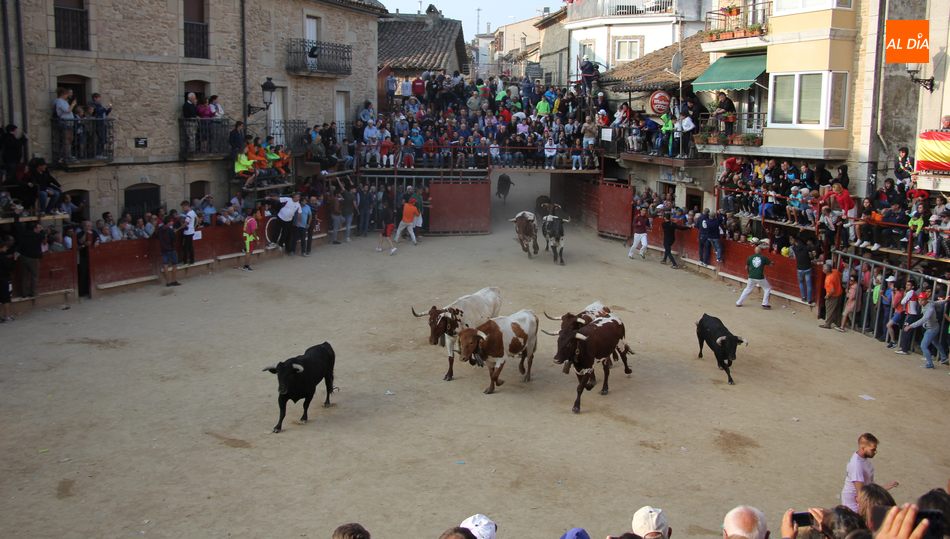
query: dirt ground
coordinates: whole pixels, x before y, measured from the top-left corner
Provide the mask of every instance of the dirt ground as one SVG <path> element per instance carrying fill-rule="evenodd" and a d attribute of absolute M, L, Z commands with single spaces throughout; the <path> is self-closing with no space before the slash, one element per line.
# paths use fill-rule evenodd
<path fill-rule="evenodd" d="M 312 258 L 269 259 L 250 274 L 231 269 L 189 280 L 176 290 L 155 286 L 76 305 L 69 311 L 37 312 L 0 328 L 0 455 L 0 537 L 328 537 L 338 524 L 358 520 L 378 538 L 432 538 L 476 511 L 488 514 L 500 524 L 499 538 L 554 538 L 573 526 L 583 526 L 596 538 L 628 530 L 632 513 L 645 503 L 665 508 L 677 537 L 717 537 L 724 512 L 740 503 L 765 509 L 774 533 L 784 508 L 835 505 L 856 436 L 870 430 L 882 440 L 875 463 L 879 482 L 901 481 L 894 497 L 905 502 L 950 478 L 950 418 L 946 412 L 950 386 L 947 367 L 924 371 L 919 356 L 899 357 L 868 337 L 821 330 L 808 309 L 735 307 L 736 289 L 658 264 L 657 260 L 627 260 L 625 248 L 575 224 L 568 226 L 564 268 L 542 255 L 530 261 L 516 245 L 508 217 L 531 206 L 547 179 L 518 176 L 506 207 L 495 201 L 494 234 L 480 237 L 425 238 L 418 247 L 403 244 L 395 257 L 374 252 L 376 237 L 318 249 Z M 513 363 L 502 374 L 507 383 L 494 396 L 481 394 L 489 379 L 485 369 L 456 364 L 456 381 L 441 381 L 447 365 L 441 349 L 426 344 L 427 325 L 409 313 L 491 285 L 501 288 L 505 314 L 524 308 L 559 314 L 601 299 L 624 319 L 634 351 L 631 377 L 614 370 L 609 396 L 585 392 L 580 415 L 570 413 L 576 381 L 553 364 L 554 338 L 541 336 L 531 383 L 522 384 Z M 337 351 L 335 407 L 323 410 L 321 385 L 307 425 L 299 425 L 300 403 L 290 407 L 283 434 L 270 433 L 277 417 L 275 376 L 260 370 L 326 339 Z M 710 354 L 699 361 L 693 323 L 705 312 L 721 317 L 730 329 L 750 341 L 734 365 L 735 386 L 728 386 Z"/>

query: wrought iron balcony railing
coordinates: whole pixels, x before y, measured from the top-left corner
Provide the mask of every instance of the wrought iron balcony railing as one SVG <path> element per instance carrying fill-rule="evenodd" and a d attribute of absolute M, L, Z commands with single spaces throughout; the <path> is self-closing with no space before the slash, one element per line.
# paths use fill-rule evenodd
<path fill-rule="evenodd" d="M 290 72 L 297 74 L 319 74 L 345 76 L 352 73 L 352 46 L 348 45 L 301 39 L 290 39 L 287 44 L 287 50 L 286 69 Z"/>
<path fill-rule="evenodd" d="M 77 166 L 110 163 L 114 157 L 115 142 L 114 137 L 114 119 L 83 118 L 70 120 L 52 119 L 52 155 L 55 163 L 65 166 Z"/>

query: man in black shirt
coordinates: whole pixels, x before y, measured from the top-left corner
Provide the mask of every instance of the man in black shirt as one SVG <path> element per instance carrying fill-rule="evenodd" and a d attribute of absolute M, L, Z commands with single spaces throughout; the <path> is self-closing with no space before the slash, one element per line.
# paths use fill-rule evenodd
<path fill-rule="evenodd" d="M 810 305 L 813 303 L 812 263 L 814 254 L 808 244 L 798 237 L 792 237 L 792 250 L 796 259 L 797 277 L 802 301 Z"/>
<path fill-rule="evenodd" d="M 42 225 L 38 219 L 28 225 L 19 221 L 21 210 L 17 209 L 14 215 L 15 226 L 17 230 L 16 250 L 19 255 L 23 271 L 21 273 L 21 296 L 28 298 L 35 297 L 38 289 L 39 271 L 39 263 L 42 256 L 42 242 L 44 237 Z"/>
<path fill-rule="evenodd" d="M 717 123 L 721 122 L 725 123 L 725 133 L 728 137 L 732 134 L 734 127 L 734 117 L 731 121 L 726 117 L 729 115 L 735 115 L 736 111 L 734 102 L 723 92 L 719 92 L 717 95 L 717 107 L 714 112 L 714 115 Z"/>
<path fill-rule="evenodd" d="M 675 242 L 675 234 L 676 230 L 688 230 L 688 227 L 678 224 L 672 220 L 670 212 L 664 215 L 664 221 L 661 226 L 664 234 L 663 241 L 664 251 L 664 255 L 661 263 L 665 264 L 668 259 L 670 261 L 672 270 L 680 268 L 672 254 L 671 250 L 672 246 Z"/>
<path fill-rule="evenodd" d="M 10 313 L 10 308 L 11 296 L 10 291 L 11 283 L 11 279 L 14 272 L 15 262 L 18 256 L 13 250 L 14 241 L 12 237 L 4 236 L 0 242 L 0 323 L 14 320 Z"/>

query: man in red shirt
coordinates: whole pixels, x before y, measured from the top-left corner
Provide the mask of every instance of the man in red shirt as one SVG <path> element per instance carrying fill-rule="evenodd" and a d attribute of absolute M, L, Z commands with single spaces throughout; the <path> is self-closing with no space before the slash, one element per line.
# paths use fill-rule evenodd
<path fill-rule="evenodd" d="M 645 208 L 640 210 L 633 220 L 634 238 L 630 249 L 627 256 L 632 259 L 635 251 L 638 245 L 642 245 L 639 251 L 639 255 L 641 259 L 645 259 L 645 252 L 648 247 L 648 241 L 647 233 L 650 226 L 650 221 L 647 215 L 647 211 Z"/>
<path fill-rule="evenodd" d="M 425 103 L 426 87 L 425 81 L 423 81 L 421 77 L 418 75 L 412 83 L 412 95 L 418 99 L 421 103 Z"/>
<path fill-rule="evenodd" d="M 723 163 L 724 169 L 723 173 L 719 179 L 720 183 L 732 175 L 741 172 L 742 166 L 744 163 L 745 158 L 742 156 L 734 156 L 726 159 Z"/>

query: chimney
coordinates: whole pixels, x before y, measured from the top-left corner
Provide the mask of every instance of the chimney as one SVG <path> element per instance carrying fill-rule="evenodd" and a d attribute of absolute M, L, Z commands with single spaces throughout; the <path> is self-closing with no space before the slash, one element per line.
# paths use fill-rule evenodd
<path fill-rule="evenodd" d="M 486 33 L 490 34 L 491 32 L 491 24 L 492 23 L 488 22 L 486 24 Z"/>
<path fill-rule="evenodd" d="M 550 15 L 550 7 L 544 7 L 543 10 L 543 16 L 546 17 Z"/>

